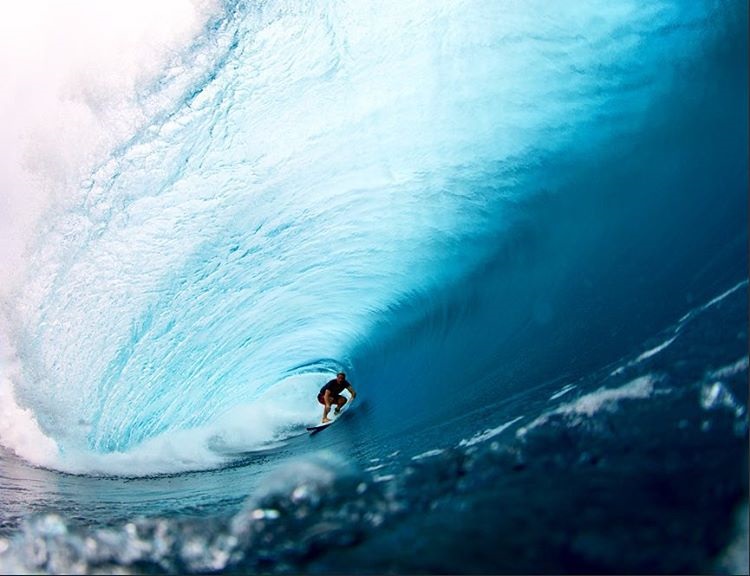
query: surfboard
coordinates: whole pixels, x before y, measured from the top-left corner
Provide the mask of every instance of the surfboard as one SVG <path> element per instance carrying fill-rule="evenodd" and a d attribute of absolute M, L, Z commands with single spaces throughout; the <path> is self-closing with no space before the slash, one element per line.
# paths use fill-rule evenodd
<path fill-rule="evenodd" d="M 314 434 L 328 427 L 337 421 L 343 414 L 347 409 L 346 407 L 337 415 L 332 415 L 333 417 L 330 422 L 324 423 L 319 424 L 314 426 L 308 426 L 306 429 L 311 433 L 309 434 Z"/>
<path fill-rule="evenodd" d="M 311 426 L 306 428 L 311 434 L 314 433 L 318 432 L 328 427 L 335 422 L 335 420 L 331 420 L 330 422 L 320 424 L 315 426 Z"/>

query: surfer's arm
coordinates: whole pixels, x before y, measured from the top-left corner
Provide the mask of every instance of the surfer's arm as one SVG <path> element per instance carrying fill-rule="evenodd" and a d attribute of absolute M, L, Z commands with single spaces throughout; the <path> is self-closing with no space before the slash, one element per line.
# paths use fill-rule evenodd
<path fill-rule="evenodd" d="M 351 395 L 351 400 L 353 400 L 356 396 L 356 391 L 351 386 L 347 386 L 346 390 L 347 389 Z"/>
<path fill-rule="evenodd" d="M 326 389 L 324 393 L 324 402 L 326 407 L 330 407 L 331 405 L 330 389 Z"/>

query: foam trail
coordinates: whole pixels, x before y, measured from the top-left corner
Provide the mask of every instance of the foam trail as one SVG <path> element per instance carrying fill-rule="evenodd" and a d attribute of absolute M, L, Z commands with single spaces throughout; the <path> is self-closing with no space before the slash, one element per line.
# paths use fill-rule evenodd
<path fill-rule="evenodd" d="M 14 370 L 5 363 L 2 367 L 2 374 L 0 378 L 0 444 L 10 448 L 16 453 L 24 457 L 35 464 L 47 467 L 59 467 L 59 449 L 55 441 L 44 434 L 38 424 L 32 411 L 18 406 L 14 396 L 12 381 L 8 375 Z"/>
<path fill-rule="evenodd" d="M 674 336 L 661 344 L 651 349 L 644 352 L 636 358 L 635 363 L 637 363 L 649 358 L 657 354 L 666 348 L 676 340 L 677 336 Z"/>
<path fill-rule="evenodd" d="M 748 285 L 748 280 L 744 280 L 717 296 L 707 303 L 701 306 L 697 309 L 689 312 L 682 317 L 679 322 L 681 324 L 711 307 L 717 304 L 735 292 Z M 678 326 L 678 330 L 682 327 Z"/>
<path fill-rule="evenodd" d="M 562 414 L 568 417 L 573 421 L 579 421 L 590 417 L 601 410 L 616 410 L 621 400 L 636 399 L 643 399 L 651 397 L 654 392 L 654 386 L 659 378 L 649 374 L 635 379 L 621 386 L 614 388 L 607 388 L 603 387 L 593 392 L 586 394 L 571 402 L 562 405 L 549 412 L 542 415 L 528 425 L 517 430 L 516 435 L 521 438 L 531 429 L 547 422 L 552 415 Z"/>
<path fill-rule="evenodd" d="M 84 450 L 70 450 L 65 453 L 65 457 L 54 461 L 54 467 L 70 473 L 93 475 L 113 475 L 133 477 L 209 469 L 219 467 L 237 458 L 251 453 L 283 446 L 291 429 L 299 427 L 309 415 L 298 411 L 284 410 L 261 401 L 252 405 L 238 406 L 211 425 L 185 430 L 172 431 L 149 439 L 125 451 L 116 451 L 103 454 Z"/>

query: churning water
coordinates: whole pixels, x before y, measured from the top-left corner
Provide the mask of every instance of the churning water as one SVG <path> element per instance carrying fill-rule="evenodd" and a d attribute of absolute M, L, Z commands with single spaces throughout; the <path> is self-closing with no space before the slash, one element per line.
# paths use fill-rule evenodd
<path fill-rule="evenodd" d="M 136 3 L 125 12 L 150 19 L 149 41 L 88 56 L 61 81 L 41 63 L 26 70 L 30 86 L 60 88 L 42 108 L 53 112 L 26 131 L 34 100 L 6 98 L 3 112 L 24 140 L 5 152 L 6 182 L 0 376 L 1 572 L 215 572 L 226 571 L 384 573 L 734 572 L 747 564 L 747 336 L 747 220 L 748 150 L 747 5 L 743 2 L 412 2 L 282 1 L 170 3 L 163 13 Z M 303 429 L 320 418 L 317 390 L 341 368 L 360 394 L 338 424 L 311 438 Z M 94 15 L 83 10 L 64 20 L 64 46 L 72 46 Z"/>

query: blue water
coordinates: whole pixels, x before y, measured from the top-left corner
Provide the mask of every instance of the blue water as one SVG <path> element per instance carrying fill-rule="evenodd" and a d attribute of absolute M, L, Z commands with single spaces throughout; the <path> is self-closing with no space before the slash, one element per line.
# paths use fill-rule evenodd
<path fill-rule="evenodd" d="M 747 445 L 748 149 L 747 4 L 738 2 L 562 3 L 461 2 L 450 5 L 281 2 L 229 3 L 163 75 L 137 95 L 151 116 L 82 181 L 71 198 L 46 211 L 27 251 L 28 270 L 3 319 L 14 358 L 1 367 L 17 403 L 0 437 L 0 571 L 102 572 L 483 573 L 730 573 L 747 564 Z M 313 437 L 304 430 L 321 417 L 316 390 L 341 369 L 359 393 L 337 424 Z"/>

